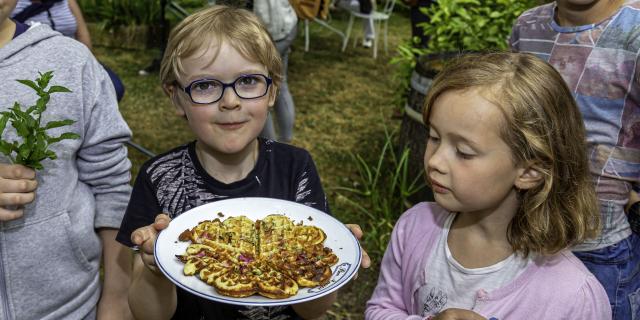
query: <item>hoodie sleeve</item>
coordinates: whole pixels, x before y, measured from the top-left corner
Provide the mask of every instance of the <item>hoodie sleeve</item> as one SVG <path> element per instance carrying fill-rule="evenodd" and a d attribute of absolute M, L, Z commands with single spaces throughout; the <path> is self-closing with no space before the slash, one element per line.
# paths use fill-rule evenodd
<path fill-rule="evenodd" d="M 119 111 L 114 88 L 105 70 L 89 52 L 83 70 L 82 87 L 84 118 L 84 133 L 82 144 L 78 152 L 76 161 L 79 175 L 79 180 L 88 185 L 95 197 L 95 207 L 96 213 L 94 227 L 99 228 L 104 227 L 115 228 L 119 227 L 130 196 L 131 188 L 129 184 L 131 164 L 127 156 L 127 150 L 124 143 L 130 139 L 131 132 Z"/>
<path fill-rule="evenodd" d="M 410 252 L 405 252 L 405 246 L 407 242 L 405 238 L 406 232 L 405 227 L 407 224 L 408 219 L 399 219 L 392 232 L 390 241 L 382 260 L 379 275 L 378 282 L 371 299 L 367 303 L 365 314 L 365 319 L 370 320 L 384 319 L 385 320 L 420 320 L 424 318 L 417 315 L 410 315 L 411 310 L 408 310 L 407 304 L 403 299 L 403 283 L 402 279 L 408 276 L 404 272 L 402 264 L 403 260 L 402 257 Z"/>

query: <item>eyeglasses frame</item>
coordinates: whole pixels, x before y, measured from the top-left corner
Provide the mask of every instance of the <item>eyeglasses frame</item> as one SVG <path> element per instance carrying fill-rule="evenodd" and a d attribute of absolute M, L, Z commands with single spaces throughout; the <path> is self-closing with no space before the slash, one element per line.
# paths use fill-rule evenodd
<path fill-rule="evenodd" d="M 180 86 L 180 85 L 176 79 L 176 84 L 188 95 L 192 103 L 202 105 L 212 104 L 217 102 L 221 100 L 224 96 L 225 92 L 228 87 L 231 87 L 236 95 L 237 96 L 242 99 L 247 100 L 257 99 L 265 96 L 269 91 L 269 89 L 273 82 L 272 78 L 262 74 L 245 74 L 238 77 L 231 83 L 226 83 L 214 78 L 208 78 L 198 79 L 193 81 L 184 87 Z M 196 102 L 193 98 L 191 94 L 191 86 L 196 83 L 204 81 L 210 81 L 214 80 L 222 84 L 223 88 L 220 97 L 216 100 L 208 103 Z M 249 98 L 244 98 L 240 96 L 236 90 L 235 85 L 237 81 L 243 78 L 250 76 L 260 76 L 265 78 L 267 85 L 265 93 L 257 97 Z"/>

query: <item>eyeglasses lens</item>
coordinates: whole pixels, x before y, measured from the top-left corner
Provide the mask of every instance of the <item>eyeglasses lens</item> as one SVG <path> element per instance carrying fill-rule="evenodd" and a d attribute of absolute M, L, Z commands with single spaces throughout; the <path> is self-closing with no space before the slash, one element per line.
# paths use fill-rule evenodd
<path fill-rule="evenodd" d="M 247 99 L 252 99 L 264 96 L 267 92 L 268 86 L 267 78 L 262 75 L 246 75 L 238 78 L 234 81 L 233 86 L 235 92 L 240 98 Z M 223 94 L 225 86 L 222 82 L 214 79 L 208 79 L 199 81 L 193 83 L 190 88 L 190 92 L 192 100 L 197 103 L 211 103 L 220 99 Z"/>

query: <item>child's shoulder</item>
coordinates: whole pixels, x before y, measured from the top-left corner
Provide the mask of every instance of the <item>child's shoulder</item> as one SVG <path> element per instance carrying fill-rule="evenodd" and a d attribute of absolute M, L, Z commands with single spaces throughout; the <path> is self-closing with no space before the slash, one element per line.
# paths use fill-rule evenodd
<path fill-rule="evenodd" d="M 161 153 L 151 158 L 144 162 L 139 171 L 146 171 L 150 168 L 156 168 L 161 166 L 172 165 L 184 165 L 185 159 L 190 159 L 189 149 L 191 145 L 192 147 L 195 143 L 193 140 L 192 142 L 177 146 L 173 148 L 168 151 Z"/>
<path fill-rule="evenodd" d="M 523 12 L 517 19 L 516 24 L 527 24 L 538 23 L 541 21 L 546 21 L 551 20 L 554 14 L 555 2 L 550 3 L 531 8 Z"/>
<path fill-rule="evenodd" d="M 551 285 L 555 288 L 558 288 L 558 296 L 561 296 L 560 292 L 564 292 L 563 296 L 569 300 L 576 294 L 588 288 L 602 288 L 598 281 L 593 275 L 575 255 L 570 250 L 564 250 L 552 256 L 540 257 L 537 262 L 539 270 L 536 274 L 536 283 L 542 286 Z"/>
<path fill-rule="evenodd" d="M 425 232 L 425 228 L 431 228 L 433 229 L 442 228 L 446 219 L 450 213 L 435 202 L 420 202 L 403 213 L 396 223 L 396 228 L 401 228 L 406 231 L 413 232 Z"/>
<path fill-rule="evenodd" d="M 302 159 L 311 157 L 310 153 L 304 148 L 288 144 L 275 141 L 269 139 L 259 138 L 261 149 L 269 154 L 273 155 L 279 158 L 283 158 Z"/>

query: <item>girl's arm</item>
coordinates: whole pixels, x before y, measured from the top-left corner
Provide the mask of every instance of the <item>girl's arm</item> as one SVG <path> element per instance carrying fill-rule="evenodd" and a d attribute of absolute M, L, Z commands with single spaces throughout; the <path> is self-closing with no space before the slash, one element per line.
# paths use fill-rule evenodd
<path fill-rule="evenodd" d="M 415 315 L 410 315 L 412 311 L 407 309 L 408 302 L 405 302 L 403 298 L 403 287 L 402 278 L 409 275 L 403 275 L 402 260 L 404 252 L 404 242 L 401 236 L 403 233 L 403 219 L 401 218 L 394 228 L 391 237 L 390 241 L 381 263 L 380 271 L 377 285 L 371 298 L 367 303 L 367 307 L 365 313 L 365 319 L 370 320 L 398 320 L 402 319 L 413 320 L 420 320 L 425 319 L 421 316 Z"/>
<path fill-rule="evenodd" d="M 166 228 L 169 224 L 170 218 L 164 214 L 159 214 L 151 225 L 136 229 L 131 236 L 133 243 L 139 247 L 140 253 L 134 256 L 133 271 L 133 281 L 130 288 L 128 298 L 132 312 L 136 319 L 140 320 L 149 319 L 155 320 L 170 319 L 175 312 L 177 305 L 177 295 L 175 285 L 168 280 L 155 266 L 154 251 L 154 245 L 159 231 Z"/>
<path fill-rule="evenodd" d="M 76 0 L 68 0 L 70 10 L 76 20 L 77 27 L 76 36 L 76 40 L 84 44 L 92 51 L 92 44 L 90 34 L 87 25 L 85 21 L 81 10 Z"/>
<path fill-rule="evenodd" d="M 103 244 L 103 256 L 104 278 L 101 295 L 97 308 L 97 319 L 102 320 L 111 319 L 115 320 L 124 319 L 133 319 L 127 300 L 127 294 L 131 279 L 131 254 L 129 250 L 115 241 L 115 237 L 117 233 L 116 229 L 101 228 L 98 232 Z"/>

